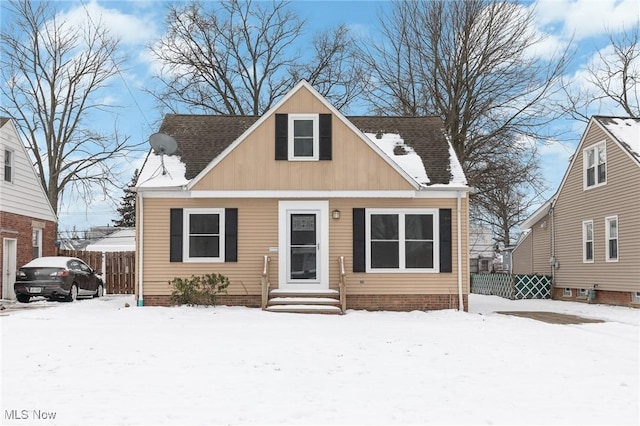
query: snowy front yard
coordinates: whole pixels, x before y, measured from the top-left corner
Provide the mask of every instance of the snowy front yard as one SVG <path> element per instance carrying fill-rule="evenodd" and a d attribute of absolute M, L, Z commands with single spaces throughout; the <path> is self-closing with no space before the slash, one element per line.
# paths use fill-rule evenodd
<path fill-rule="evenodd" d="M 471 312 L 445 311 L 401 313 L 350 311 L 344 316 L 330 316 L 270 313 L 248 308 L 135 307 L 132 296 L 110 296 L 68 304 L 39 302 L 47 308 L 22 310 L 0 317 L 2 394 L 0 423 L 12 425 L 81 424 L 274 424 L 357 424 L 639 424 L 640 311 L 626 308 L 550 301 L 510 301 L 491 296 L 470 295 Z M 558 325 L 494 313 L 495 309 L 553 311 L 604 319 L 604 324 Z"/>

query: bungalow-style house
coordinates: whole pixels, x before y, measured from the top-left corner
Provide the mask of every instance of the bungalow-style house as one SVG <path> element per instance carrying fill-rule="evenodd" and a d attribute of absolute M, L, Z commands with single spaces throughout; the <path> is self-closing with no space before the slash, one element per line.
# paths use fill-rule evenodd
<path fill-rule="evenodd" d="M 220 304 L 262 307 L 271 310 L 313 310 L 313 304 L 329 304 L 321 308 L 328 312 L 348 309 L 392 310 L 467 309 L 468 280 L 468 188 L 462 169 L 437 117 L 345 117 L 306 82 L 302 81 L 262 116 L 166 115 L 158 133 L 172 137 L 178 144 L 173 155 L 150 152 L 137 180 L 137 281 L 136 294 L 138 305 L 170 305 L 171 279 L 218 272 L 230 278 L 229 293 L 218 298 Z"/>
<path fill-rule="evenodd" d="M 114 228 L 114 232 L 88 245 L 84 249 L 85 251 L 102 252 L 116 252 L 135 251 L 135 228 Z"/>
<path fill-rule="evenodd" d="M 0 276 L 0 287 L 2 299 L 15 299 L 14 286 L 16 269 L 37 257 L 55 255 L 55 236 L 57 219 L 19 135 L 12 119 L 0 117 L 0 163 L 2 167 L 0 174 L 0 257 L 2 263 L 2 268 Z"/>
<path fill-rule="evenodd" d="M 583 301 L 629 306 L 640 306 L 640 119 L 594 116 L 590 120 L 556 194 L 521 224 L 521 228 L 530 230 L 513 251 L 513 271 L 517 274 L 539 274 L 553 276 L 552 298 L 564 300 Z"/>

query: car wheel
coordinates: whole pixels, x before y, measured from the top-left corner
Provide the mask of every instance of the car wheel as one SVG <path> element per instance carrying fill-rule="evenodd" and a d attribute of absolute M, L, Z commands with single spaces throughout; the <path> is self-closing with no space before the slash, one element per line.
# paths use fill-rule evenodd
<path fill-rule="evenodd" d="M 67 295 L 66 301 L 71 302 L 75 301 L 77 299 L 78 293 L 78 289 L 76 284 L 73 284 L 70 291 L 68 297 Z"/>
<path fill-rule="evenodd" d="M 94 297 L 98 298 L 103 296 L 104 294 L 104 288 L 102 284 L 99 284 L 95 294 Z"/>
<path fill-rule="evenodd" d="M 29 303 L 30 299 L 30 297 L 29 295 L 19 294 L 16 296 L 18 301 L 22 303 Z"/>

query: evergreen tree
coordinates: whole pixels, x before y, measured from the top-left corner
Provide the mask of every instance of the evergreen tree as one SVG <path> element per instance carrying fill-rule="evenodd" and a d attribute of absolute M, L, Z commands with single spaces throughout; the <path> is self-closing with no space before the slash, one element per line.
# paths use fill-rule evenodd
<path fill-rule="evenodd" d="M 139 171 L 136 168 L 132 179 L 124 190 L 124 195 L 121 201 L 120 206 L 117 210 L 120 215 L 120 218 L 112 221 L 116 227 L 135 227 L 136 217 L 136 195 L 133 189 L 137 180 Z"/>

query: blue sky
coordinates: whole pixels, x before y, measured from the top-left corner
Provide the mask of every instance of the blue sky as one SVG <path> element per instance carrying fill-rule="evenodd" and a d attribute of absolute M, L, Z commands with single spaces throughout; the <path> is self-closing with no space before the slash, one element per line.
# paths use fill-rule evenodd
<path fill-rule="evenodd" d="M 118 130 L 136 142 L 146 142 L 151 134 L 157 131 L 161 117 L 152 99 L 143 89 L 148 85 L 154 65 L 144 47 L 163 35 L 165 2 L 149 0 L 125 1 L 84 0 L 60 2 L 59 6 L 69 19 L 84 19 L 87 10 L 94 20 L 101 19 L 121 40 L 122 46 L 129 56 L 128 61 L 103 95 L 105 104 L 116 105 L 115 119 Z M 572 38 L 578 49 L 568 75 L 580 81 L 586 66 L 600 50 L 606 48 L 605 28 L 615 32 L 629 27 L 640 20 L 640 3 L 636 0 L 542 0 L 535 2 L 526 2 L 527 5 L 535 5 L 537 12 L 537 30 L 547 34 L 547 42 L 539 49 L 549 52 L 564 45 Z M 387 1 L 294 1 L 293 6 L 303 19 L 308 20 L 308 33 L 344 23 L 364 37 L 375 36 L 379 28 L 378 13 L 389 5 Z M 114 202 L 97 197 L 90 206 L 85 206 L 81 200 L 68 200 L 59 213 L 61 232 L 72 229 L 83 230 L 91 226 L 112 224 L 111 219 L 117 219 L 116 209 L 122 193 L 118 192 Z M 562 142 L 552 141 L 541 148 L 543 173 L 550 188 L 546 196 L 551 196 L 559 184 L 573 152 L 585 127 L 583 123 L 568 123 L 573 131 L 569 139 Z M 130 155 L 123 169 L 122 181 L 129 181 L 135 169 L 140 166 L 144 154 Z M 113 130 L 113 113 L 95 119 L 96 124 L 103 125 L 105 130 Z M 591 113 L 618 115 L 623 113 L 609 105 L 603 105 L 600 110 Z M 7 15 L 3 12 L 3 26 Z"/>

